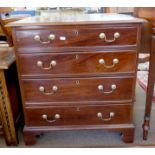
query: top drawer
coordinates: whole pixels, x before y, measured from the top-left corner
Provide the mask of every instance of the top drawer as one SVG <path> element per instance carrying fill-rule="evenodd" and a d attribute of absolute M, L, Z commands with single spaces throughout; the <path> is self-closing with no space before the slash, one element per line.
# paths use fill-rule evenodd
<path fill-rule="evenodd" d="M 108 46 L 115 45 L 113 46 L 120 45 L 135 45 L 137 42 L 137 32 L 138 27 L 134 26 L 124 27 L 110 27 L 106 26 L 108 27 L 98 28 L 74 28 L 74 27 L 70 29 L 54 29 L 50 28 L 44 29 L 17 29 L 16 31 L 16 35 L 17 47 L 30 47 L 28 48 L 37 47 L 67 47 L 71 46 L 73 47 L 78 46 L 76 47 L 85 46 L 85 47 L 92 46 Z"/>

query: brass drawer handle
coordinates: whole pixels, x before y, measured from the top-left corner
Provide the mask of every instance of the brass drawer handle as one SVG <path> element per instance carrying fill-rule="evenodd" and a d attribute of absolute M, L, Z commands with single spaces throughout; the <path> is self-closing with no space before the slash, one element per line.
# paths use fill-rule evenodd
<path fill-rule="evenodd" d="M 100 39 L 104 39 L 105 41 L 105 42 L 109 43 L 113 42 L 120 37 L 120 33 L 116 32 L 114 34 L 114 38 L 110 40 L 108 40 L 105 33 L 100 33 L 99 36 Z"/>
<path fill-rule="evenodd" d="M 104 121 L 110 121 L 115 115 L 115 113 L 114 112 L 110 112 L 109 114 L 109 118 L 103 118 L 103 114 L 100 112 L 98 112 L 97 115 L 97 117 Z"/>
<path fill-rule="evenodd" d="M 44 86 L 40 86 L 39 89 L 39 91 L 43 93 L 45 95 L 51 95 L 57 92 L 58 90 L 58 86 L 54 85 L 52 87 L 52 91 L 50 92 L 46 92 Z"/>
<path fill-rule="evenodd" d="M 50 63 L 49 67 L 44 67 L 44 63 L 41 61 L 37 61 L 37 66 L 44 70 L 49 70 L 53 67 L 57 65 L 55 64 L 57 64 L 55 60 L 52 60 Z"/>
<path fill-rule="evenodd" d="M 99 61 L 99 65 L 100 64 L 104 66 L 106 68 L 112 68 L 116 66 L 116 64 L 120 63 L 119 62 L 119 59 L 115 58 L 114 58 L 112 62 L 114 63 L 111 65 L 107 65 L 105 64 L 105 60 L 103 59 L 99 59 L 98 63 Z"/>
<path fill-rule="evenodd" d="M 34 38 L 35 41 L 38 41 L 42 44 L 48 44 L 52 41 L 50 40 L 54 40 L 55 39 L 55 35 L 54 34 L 50 34 L 48 37 L 48 41 L 42 41 L 40 35 L 35 35 Z"/>
<path fill-rule="evenodd" d="M 110 94 L 116 89 L 116 85 L 114 84 L 111 85 L 111 90 L 109 91 L 104 91 L 104 86 L 102 85 L 98 85 L 98 89 L 99 91 L 104 93 L 105 94 Z"/>
<path fill-rule="evenodd" d="M 61 115 L 60 117 L 60 114 L 56 114 L 54 115 L 54 119 L 50 120 L 50 118 L 49 120 L 47 114 L 43 114 L 42 117 L 42 119 L 46 120 L 47 122 L 52 123 L 59 119 L 60 119 Z"/>

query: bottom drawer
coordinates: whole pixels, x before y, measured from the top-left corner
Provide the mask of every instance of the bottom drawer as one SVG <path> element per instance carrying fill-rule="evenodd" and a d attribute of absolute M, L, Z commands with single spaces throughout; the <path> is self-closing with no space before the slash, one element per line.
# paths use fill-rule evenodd
<path fill-rule="evenodd" d="M 131 123 L 132 119 L 132 105 L 128 104 L 124 105 L 115 105 L 95 106 L 85 106 L 77 107 L 79 106 L 57 107 L 30 107 L 25 109 L 26 119 L 25 117 L 26 125 L 29 126 L 52 126 L 71 125 L 92 125 L 111 124 L 116 124 Z"/>

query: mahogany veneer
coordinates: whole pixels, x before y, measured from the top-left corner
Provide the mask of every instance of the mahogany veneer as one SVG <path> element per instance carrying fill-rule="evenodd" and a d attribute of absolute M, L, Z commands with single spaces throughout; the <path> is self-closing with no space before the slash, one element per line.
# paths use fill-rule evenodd
<path fill-rule="evenodd" d="M 132 119 L 133 106 L 135 90 L 136 73 L 137 63 L 137 55 L 139 48 L 141 28 L 141 24 L 142 20 L 126 15 L 122 15 L 100 14 L 96 15 L 66 16 L 58 15 L 54 17 L 38 17 L 28 18 L 18 22 L 12 23 L 14 38 L 18 68 L 25 118 L 24 138 L 26 145 L 33 145 L 36 141 L 36 136 L 46 131 L 59 130 L 94 129 L 104 129 L 121 132 L 123 141 L 126 142 L 133 142 L 134 136 L 134 125 Z"/>
<path fill-rule="evenodd" d="M 102 125 L 103 123 L 103 121 L 99 118 L 97 116 L 98 113 L 101 112 L 104 114 L 104 119 L 108 119 L 104 121 L 104 124 L 116 124 L 131 123 L 132 121 L 132 109 L 130 104 L 125 104 L 127 105 L 117 105 L 95 106 L 97 105 L 89 106 L 70 106 L 60 107 L 62 106 L 48 107 L 45 106 L 41 107 L 29 107 L 25 109 L 26 112 L 28 117 L 26 118 L 26 122 L 27 126 L 39 126 L 37 125 L 44 126 L 52 126 L 71 125 Z M 58 121 L 52 122 L 54 123 L 44 121 L 40 116 L 44 113 L 48 115 L 49 119 L 54 119 L 54 115 L 58 113 L 59 115 L 60 113 L 60 118 Z M 114 112 L 115 114 L 114 118 L 110 121 L 108 120 L 110 111 L 111 112 Z"/>
<path fill-rule="evenodd" d="M 50 102 L 52 105 L 52 102 L 67 102 L 98 101 L 132 101 L 134 94 L 133 92 L 134 88 L 135 78 L 130 76 L 126 77 L 122 77 L 116 76 L 118 77 L 102 77 L 80 78 L 63 78 L 41 79 L 34 79 L 36 80 L 27 79 L 21 80 L 24 94 L 25 103 L 46 102 Z M 45 91 L 43 92 L 39 91 L 39 87 L 44 87 Z M 103 91 L 98 90 L 100 85 L 103 85 Z M 52 90 L 54 86 L 57 86 L 57 92 Z M 112 91 L 112 85 L 116 85 L 116 89 Z M 54 92 L 54 94 L 49 95 L 45 95 L 45 93 L 52 93 Z M 107 93 L 110 92 L 112 93 Z"/>
<path fill-rule="evenodd" d="M 132 45 L 136 44 L 137 38 L 136 39 L 137 31 L 137 27 L 133 26 L 134 25 L 128 26 L 128 24 L 125 28 L 125 26 L 120 24 L 121 25 L 117 25 L 114 27 L 109 25 L 96 27 L 96 26 L 86 28 L 86 27 L 77 26 L 67 27 L 66 26 L 56 27 L 53 29 L 44 27 L 35 29 L 23 29 L 17 28 L 19 29 L 16 33 L 16 37 L 18 44 L 18 48 L 22 48 L 27 47 L 29 48 L 34 47 L 41 47 L 39 48 L 45 47 L 49 47 L 49 48 L 54 46 L 59 47 L 63 47 L 68 46 L 66 47 L 79 46 L 100 46 L 117 45 Z M 107 39 L 112 39 L 115 32 L 119 32 L 122 37 L 114 42 L 110 43 L 105 42 L 97 36 L 103 32 L 107 35 Z M 48 41 L 47 35 L 48 37 L 51 33 L 55 35 L 55 39 L 53 40 L 48 44 L 41 44 L 33 39 L 35 35 L 39 35 L 41 36 L 41 40 L 45 42 Z M 60 42 L 60 37 L 64 37 L 62 36 L 66 37 L 66 40 L 61 40 Z"/>
<path fill-rule="evenodd" d="M 48 53 L 26 54 L 18 54 L 20 66 L 19 67 L 19 71 L 21 75 L 23 78 L 29 76 L 40 76 L 45 77 L 50 76 L 54 77 L 54 76 L 58 77 L 58 76 L 62 77 L 62 73 L 65 77 L 68 76 L 72 76 L 70 77 L 76 76 L 79 74 L 81 76 L 93 74 L 91 75 L 95 75 L 97 72 L 99 76 L 100 75 L 105 75 L 115 73 L 136 73 L 135 66 L 136 68 L 137 52 L 135 51 L 114 51 L 116 52 L 110 51 L 98 51 L 90 52 L 92 51 L 88 52 L 76 52 L 54 53 Z M 42 61 L 44 67 L 49 67 L 51 60 L 52 60 L 56 61 L 57 65 L 52 68 L 52 70 L 44 70 L 40 67 L 36 66 L 38 61 Z M 111 68 L 106 68 L 105 69 L 104 64 L 100 64 L 99 61 L 100 59 L 104 59 L 106 65 L 112 65 L 115 58 L 119 59 L 119 63 L 113 67 Z"/>

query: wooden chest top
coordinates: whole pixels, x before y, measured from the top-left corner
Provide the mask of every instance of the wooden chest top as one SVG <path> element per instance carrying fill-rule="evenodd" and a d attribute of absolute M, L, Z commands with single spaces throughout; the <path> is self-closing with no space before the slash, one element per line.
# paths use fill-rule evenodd
<path fill-rule="evenodd" d="M 50 16 L 41 16 L 29 17 L 22 20 L 10 23 L 10 24 L 7 25 L 12 27 L 25 26 L 36 26 L 61 25 L 73 25 L 98 24 L 103 24 L 120 23 L 142 23 L 143 21 L 144 20 L 140 19 L 130 16 L 131 15 L 115 14 L 108 13 L 102 14 L 75 14 L 69 15 L 58 13 L 51 16 L 51 13 Z"/>

